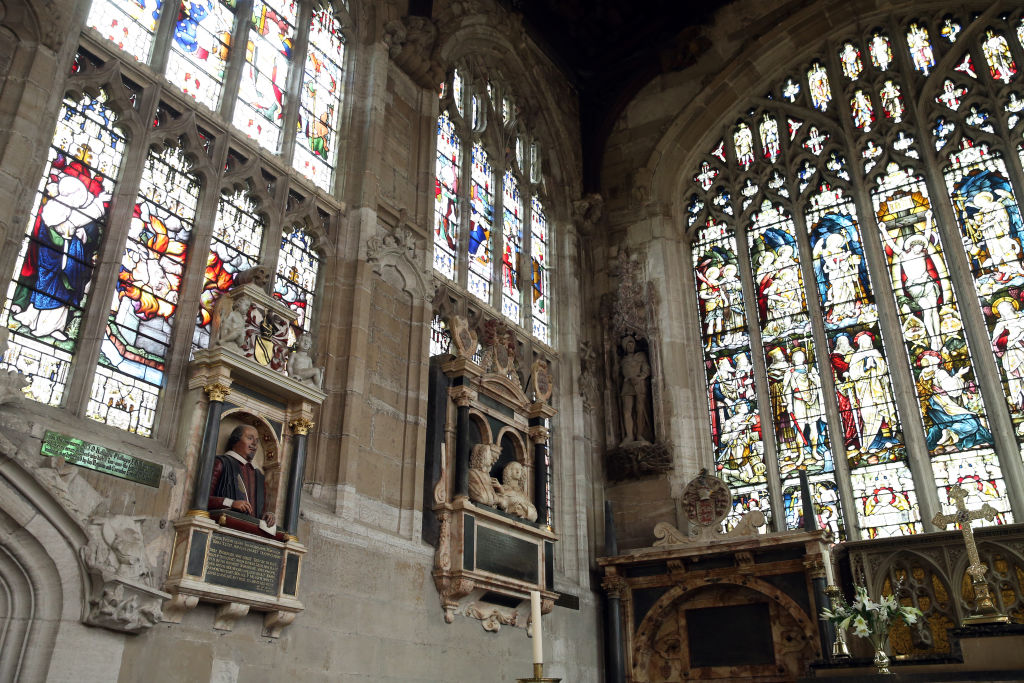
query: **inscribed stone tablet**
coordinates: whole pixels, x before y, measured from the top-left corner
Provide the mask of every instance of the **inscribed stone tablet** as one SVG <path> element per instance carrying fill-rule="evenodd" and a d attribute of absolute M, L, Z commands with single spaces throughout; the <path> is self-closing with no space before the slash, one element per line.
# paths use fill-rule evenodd
<path fill-rule="evenodd" d="M 476 567 L 478 569 L 536 584 L 539 580 L 538 557 L 538 548 L 536 543 L 480 525 L 477 531 Z"/>
<path fill-rule="evenodd" d="M 44 436 L 41 447 L 41 454 L 50 457 L 62 457 L 66 462 L 152 487 L 159 488 L 163 466 L 125 453 L 114 451 L 103 446 L 48 430 Z"/>
<path fill-rule="evenodd" d="M 282 562 L 282 550 L 259 542 L 221 533 L 215 533 L 210 542 L 205 579 L 207 583 L 257 592 L 269 595 L 277 595 Z"/>

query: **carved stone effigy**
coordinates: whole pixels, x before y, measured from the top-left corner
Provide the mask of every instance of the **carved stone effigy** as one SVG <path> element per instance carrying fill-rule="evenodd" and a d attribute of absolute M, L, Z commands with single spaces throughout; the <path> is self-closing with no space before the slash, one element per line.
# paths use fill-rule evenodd
<path fill-rule="evenodd" d="M 596 561 L 603 570 L 602 586 L 617 602 L 623 627 L 621 634 L 629 680 L 648 683 L 703 679 L 756 680 L 794 680 L 804 675 L 807 665 L 821 655 L 811 579 L 826 542 L 825 532 L 790 532 L 775 534 L 732 535 L 719 532 L 733 498 L 724 483 L 704 471 L 685 487 L 681 502 L 697 534 L 684 534 L 668 522 L 656 525 L 654 545 Z M 733 529 L 747 534 L 765 521 L 761 513 L 752 514 Z M 740 638 L 734 626 L 739 621 L 745 624 Z"/>
<path fill-rule="evenodd" d="M 503 626 L 528 627 L 530 590 L 540 590 L 544 613 L 553 608 L 553 552 L 557 536 L 547 527 L 546 476 L 545 455 L 547 432 L 543 422 L 556 413 L 546 401 L 553 388 L 546 361 L 532 366 L 530 389 L 536 400 L 529 399 L 519 379 L 515 334 L 500 321 L 486 322 L 479 334 L 482 346 L 477 357 L 477 334 L 465 320 L 453 315 L 446 324 L 453 334 L 453 356 L 440 366 L 451 382 L 443 397 L 447 402 L 445 424 L 438 426 L 438 433 L 455 435 L 454 444 L 445 438 L 439 478 L 434 487 L 434 510 L 440 526 L 433 573 L 445 619 L 449 624 L 459 615 L 480 620 L 484 630 L 497 631 Z M 479 438 L 470 443 L 470 422 Z"/>

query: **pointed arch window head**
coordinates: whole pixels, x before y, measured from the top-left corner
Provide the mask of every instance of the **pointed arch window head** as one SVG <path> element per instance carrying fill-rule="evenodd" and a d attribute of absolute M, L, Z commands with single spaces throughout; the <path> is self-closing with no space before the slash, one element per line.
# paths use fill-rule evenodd
<path fill-rule="evenodd" d="M 124 139 L 116 127 L 117 114 L 106 105 L 107 95 L 101 91 L 97 97 L 64 98 L 48 155 L 47 167 L 40 183 L 1 319 L 11 334 L 3 360 L 5 366 L 19 371 L 29 378 L 28 397 L 50 405 L 62 405 L 71 363 L 77 349 L 82 317 L 92 283 L 97 253 L 105 238 L 110 202 L 124 154 Z"/>
<path fill-rule="evenodd" d="M 86 411 L 89 418 L 144 436 L 151 436 L 165 375 L 172 330 L 199 197 L 200 185 L 181 147 L 169 147 L 160 152 L 150 150 L 143 172 L 100 350 L 99 362 Z"/>

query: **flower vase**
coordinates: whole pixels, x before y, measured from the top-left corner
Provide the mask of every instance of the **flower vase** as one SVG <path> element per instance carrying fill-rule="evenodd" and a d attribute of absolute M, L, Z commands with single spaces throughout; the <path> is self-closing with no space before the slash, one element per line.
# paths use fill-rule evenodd
<path fill-rule="evenodd" d="M 885 651 L 887 646 L 889 633 L 887 629 L 885 632 L 876 632 L 870 633 L 868 637 L 874 649 L 874 657 L 873 662 L 879 675 L 890 675 L 889 665 L 890 660 Z"/>

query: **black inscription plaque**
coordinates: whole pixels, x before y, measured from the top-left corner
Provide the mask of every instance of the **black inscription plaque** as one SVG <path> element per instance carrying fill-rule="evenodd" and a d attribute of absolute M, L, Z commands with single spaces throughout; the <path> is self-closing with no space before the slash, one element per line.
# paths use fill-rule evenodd
<path fill-rule="evenodd" d="M 162 473 L 162 465 L 138 458 L 134 456 L 112 450 L 100 445 L 91 443 L 53 431 L 47 430 L 42 441 L 41 454 L 50 457 L 62 457 L 66 462 L 152 487 L 159 488 Z"/>
<path fill-rule="evenodd" d="M 534 543 L 482 525 L 477 528 L 476 546 L 476 565 L 477 569 L 536 584 L 539 579 L 538 556 L 538 546 Z"/>
<path fill-rule="evenodd" d="M 775 662 L 769 607 L 767 603 L 750 604 L 693 609 L 685 611 L 691 667 L 737 666 L 748 665 L 771 665 Z"/>
<path fill-rule="evenodd" d="M 257 542 L 221 533 L 215 533 L 210 541 L 205 579 L 207 583 L 257 592 L 269 595 L 277 595 L 283 556 L 283 550 Z"/>

